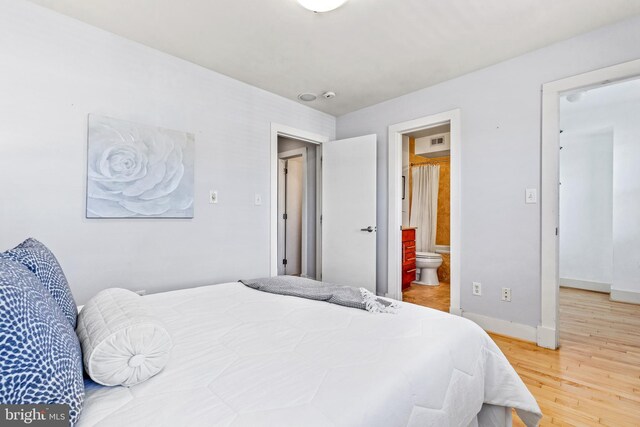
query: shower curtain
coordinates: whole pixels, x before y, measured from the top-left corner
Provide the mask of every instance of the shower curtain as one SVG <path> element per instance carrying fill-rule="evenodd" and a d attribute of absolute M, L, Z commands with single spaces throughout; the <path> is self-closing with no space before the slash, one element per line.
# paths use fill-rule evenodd
<path fill-rule="evenodd" d="M 410 219 L 410 227 L 417 227 L 416 234 L 416 250 L 422 252 L 434 252 L 436 235 L 439 180 L 440 166 L 428 164 L 428 165 L 413 166 L 412 177 L 412 195 Z"/>

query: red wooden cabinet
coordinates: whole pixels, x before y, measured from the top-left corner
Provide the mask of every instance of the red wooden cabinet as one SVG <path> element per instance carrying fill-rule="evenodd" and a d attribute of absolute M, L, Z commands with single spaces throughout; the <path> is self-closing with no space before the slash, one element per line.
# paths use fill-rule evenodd
<path fill-rule="evenodd" d="M 414 281 L 416 276 L 416 252 L 415 233 L 415 229 L 402 229 L 402 288 L 403 290 L 409 287 L 412 281 Z"/>

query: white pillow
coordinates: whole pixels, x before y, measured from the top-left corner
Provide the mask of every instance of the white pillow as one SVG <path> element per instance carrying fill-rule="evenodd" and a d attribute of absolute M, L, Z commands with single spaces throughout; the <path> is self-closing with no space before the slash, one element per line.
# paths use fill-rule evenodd
<path fill-rule="evenodd" d="M 144 298 L 133 292 L 125 289 L 111 288 L 102 291 L 92 298 L 83 308 L 78 317 L 78 323 L 76 331 L 82 347 L 85 370 L 96 383 L 108 386 L 122 385 L 129 387 L 144 381 L 159 373 L 168 361 L 172 344 L 170 335 L 162 323 L 153 313 L 151 308 L 145 303 Z"/>

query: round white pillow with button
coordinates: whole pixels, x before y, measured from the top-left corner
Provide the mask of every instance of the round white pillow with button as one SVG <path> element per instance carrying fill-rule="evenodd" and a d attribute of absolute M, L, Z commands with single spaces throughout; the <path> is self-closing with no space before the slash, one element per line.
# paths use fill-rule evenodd
<path fill-rule="evenodd" d="M 96 383 L 108 386 L 120 385 L 129 387 L 144 381 L 159 373 L 168 362 L 172 345 L 171 337 L 164 325 L 145 302 L 144 298 L 133 292 L 125 289 L 112 288 L 101 291 L 83 307 L 78 317 L 78 323 L 76 331 L 82 347 L 85 370 Z"/>

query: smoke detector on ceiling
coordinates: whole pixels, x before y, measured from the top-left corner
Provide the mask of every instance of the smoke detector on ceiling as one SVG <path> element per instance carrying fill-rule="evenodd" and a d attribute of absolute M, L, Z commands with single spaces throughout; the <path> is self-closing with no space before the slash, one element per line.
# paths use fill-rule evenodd
<path fill-rule="evenodd" d="M 325 92 L 321 95 L 326 99 L 330 99 L 335 97 L 336 96 L 335 92 L 331 91 L 326 91 L 328 92 Z"/>

